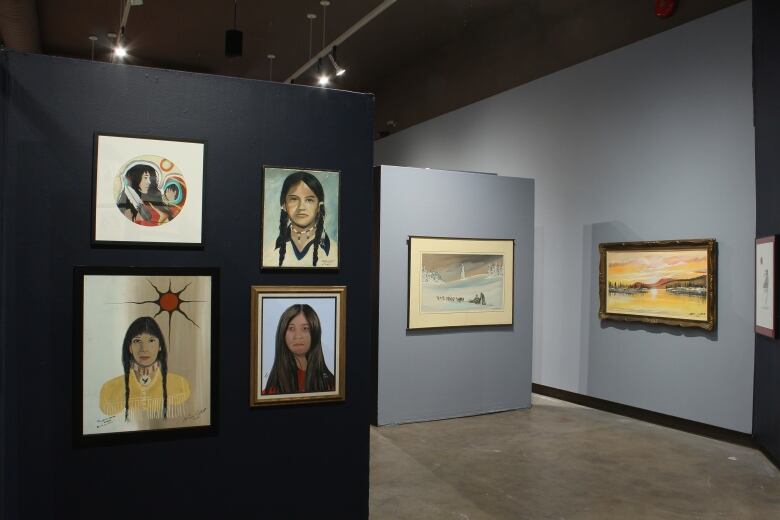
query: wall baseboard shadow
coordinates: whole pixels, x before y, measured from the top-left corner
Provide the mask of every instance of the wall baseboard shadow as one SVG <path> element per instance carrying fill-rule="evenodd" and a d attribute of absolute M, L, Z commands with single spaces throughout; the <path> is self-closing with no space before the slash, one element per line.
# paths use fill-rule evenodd
<path fill-rule="evenodd" d="M 760 450 L 774 464 L 780 469 L 779 463 L 756 443 L 752 435 L 720 427 L 631 406 L 539 384 L 532 383 L 532 392 L 538 394 L 599 410 L 636 419 L 646 422 L 730 443 Z"/>

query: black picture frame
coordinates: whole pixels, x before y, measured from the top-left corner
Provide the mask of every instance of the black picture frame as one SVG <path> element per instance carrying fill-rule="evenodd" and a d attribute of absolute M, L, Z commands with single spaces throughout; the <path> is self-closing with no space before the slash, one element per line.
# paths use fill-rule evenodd
<path fill-rule="evenodd" d="M 91 196 L 91 229 L 90 242 L 92 247 L 175 249 L 201 249 L 205 247 L 206 192 L 206 167 L 208 145 L 206 140 L 191 138 L 130 134 L 100 131 L 95 131 L 93 141 L 92 191 Z M 98 213 L 99 205 L 98 200 L 103 192 L 99 170 L 100 150 L 100 141 L 102 137 L 155 142 L 184 143 L 202 146 L 201 168 L 199 181 L 200 189 L 200 210 L 193 212 L 198 220 L 199 228 L 196 240 L 178 241 L 122 240 L 97 237 L 105 233 L 98 230 L 100 218 Z M 114 216 L 115 224 L 124 225 L 124 220 L 119 219 Z M 128 156 L 125 164 L 130 163 L 134 158 Z M 187 193 L 188 200 L 198 195 Z M 140 230 L 134 230 L 141 234 Z"/>
<path fill-rule="evenodd" d="M 216 435 L 218 428 L 219 404 L 219 298 L 220 270 L 215 267 L 149 267 L 75 266 L 74 271 L 73 381 L 73 443 L 75 447 L 106 445 L 125 442 L 140 442 Z M 181 416 L 181 426 L 119 431 L 102 433 L 98 431 L 85 434 L 84 429 L 85 339 L 85 279 L 90 276 L 125 277 L 139 277 L 139 283 L 155 285 L 147 279 L 153 277 L 206 277 L 210 279 L 209 302 L 209 318 L 210 332 L 207 336 L 209 353 L 205 358 L 209 365 L 208 404 L 205 410 L 200 407 L 192 410 L 190 414 Z M 183 289 L 174 287 L 171 279 L 166 293 L 178 288 L 177 296 L 186 294 L 187 284 Z M 100 294 L 107 305 L 116 305 L 107 294 Z M 207 418 L 206 425 L 197 423 L 205 414 Z M 187 300 L 179 303 L 204 303 L 200 300 Z M 161 293 L 159 302 L 145 301 L 144 305 L 159 304 L 162 298 Z M 120 303 L 140 305 L 135 300 Z M 176 367 L 169 367 L 168 374 L 175 373 Z M 123 331 L 116 334 L 121 339 Z M 165 312 L 160 305 L 160 314 Z M 191 420 L 194 425 L 186 426 Z M 122 419 L 112 418 L 111 422 Z M 173 316 L 169 313 L 171 321 Z"/>

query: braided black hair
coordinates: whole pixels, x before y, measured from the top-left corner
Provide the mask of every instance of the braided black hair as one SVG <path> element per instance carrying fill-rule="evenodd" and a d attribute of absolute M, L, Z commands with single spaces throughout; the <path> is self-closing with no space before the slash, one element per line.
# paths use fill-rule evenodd
<path fill-rule="evenodd" d="M 151 317 L 146 316 L 138 318 L 131 323 L 125 335 L 122 346 L 122 362 L 124 370 L 125 396 L 125 419 L 127 422 L 129 415 L 129 375 L 133 362 L 133 358 L 129 348 L 133 338 L 144 333 L 154 336 L 158 339 L 160 347 L 156 361 L 160 363 L 162 375 L 163 395 L 163 418 L 167 418 L 167 349 L 164 337 L 160 328 L 156 321 Z"/>
<path fill-rule="evenodd" d="M 314 242 L 313 261 L 313 265 L 316 266 L 318 259 L 318 253 L 319 245 L 324 229 L 325 205 L 324 206 L 325 194 L 321 183 L 312 173 L 304 171 L 295 171 L 286 177 L 281 188 L 280 199 L 280 206 L 279 233 L 275 244 L 277 249 L 279 249 L 279 266 L 282 266 L 286 253 L 286 244 L 290 237 L 290 218 L 284 208 L 288 192 L 301 181 L 309 187 L 318 199 L 319 204 Z"/>
<path fill-rule="evenodd" d="M 282 209 L 280 212 L 279 227 L 279 234 L 276 240 L 276 246 L 279 251 L 279 266 L 282 266 L 286 253 L 286 242 L 290 239 L 289 218 L 287 212 Z"/>
<path fill-rule="evenodd" d="M 318 213 L 315 235 L 314 239 L 313 260 L 313 266 L 316 266 L 318 261 L 318 254 L 319 246 L 322 236 L 324 230 L 325 210 L 324 204 L 321 203 Z"/>

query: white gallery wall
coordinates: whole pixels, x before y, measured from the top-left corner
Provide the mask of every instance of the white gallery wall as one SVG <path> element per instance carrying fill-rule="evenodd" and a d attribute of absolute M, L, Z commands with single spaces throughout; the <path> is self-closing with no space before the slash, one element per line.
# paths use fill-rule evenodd
<path fill-rule="evenodd" d="M 755 229 L 754 136 L 752 122 L 751 4 L 745 2 L 439 117 L 376 142 L 375 164 L 491 172 L 534 179 L 536 192 L 534 242 L 533 333 L 533 382 L 744 432 L 751 432 L 753 373 L 753 246 Z M 718 323 L 715 332 L 598 320 L 598 246 L 599 242 L 704 238 L 718 240 Z"/>

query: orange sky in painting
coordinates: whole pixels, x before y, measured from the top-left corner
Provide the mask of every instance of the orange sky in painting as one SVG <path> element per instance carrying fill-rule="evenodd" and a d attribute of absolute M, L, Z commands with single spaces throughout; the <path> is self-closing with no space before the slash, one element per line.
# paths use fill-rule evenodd
<path fill-rule="evenodd" d="M 699 250 L 676 250 L 672 251 L 607 251 L 607 282 L 627 283 L 640 282 L 651 284 L 663 278 L 684 279 L 694 278 L 707 273 L 707 256 L 705 251 Z"/>

